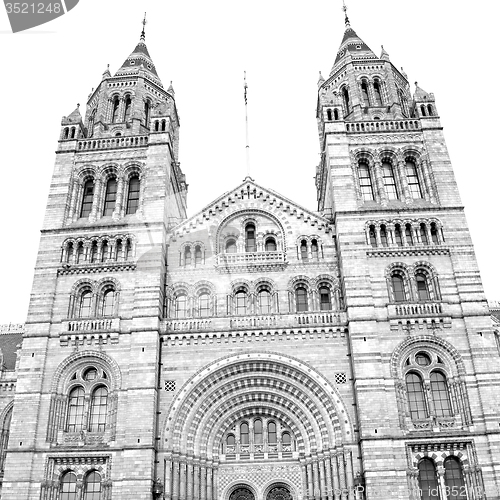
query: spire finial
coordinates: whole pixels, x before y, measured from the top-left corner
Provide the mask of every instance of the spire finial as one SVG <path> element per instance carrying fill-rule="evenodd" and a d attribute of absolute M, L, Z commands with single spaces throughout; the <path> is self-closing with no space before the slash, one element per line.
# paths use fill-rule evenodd
<path fill-rule="evenodd" d="M 349 19 L 347 15 L 347 7 L 345 3 L 345 0 L 343 0 L 343 10 L 345 14 L 345 24 L 346 28 L 350 28 L 350 23 Z"/>
<path fill-rule="evenodd" d="M 140 38 L 140 39 L 143 43 L 145 40 L 145 26 L 147 23 L 146 17 L 146 13 L 145 11 L 143 22 L 142 20 L 143 27 Z"/>
<path fill-rule="evenodd" d="M 248 87 L 246 77 L 246 71 L 244 71 L 244 93 L 245 111 L 245 115 L 246 137 L 246 159 L 247 173 L 247 177 L 250 177 L 250 162 L 249 137 L 248 114 L 248 106 L 247 91 Z"/>

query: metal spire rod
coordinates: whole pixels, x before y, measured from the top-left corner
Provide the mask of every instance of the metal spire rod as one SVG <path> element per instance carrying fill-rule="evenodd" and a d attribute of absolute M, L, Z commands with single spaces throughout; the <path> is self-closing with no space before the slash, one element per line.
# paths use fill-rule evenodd
<path fill-rule="evenodd" d="M 146 13 L 145 11 L 143 22 L 142 20 L 143 27 L 140 38 L 141 41 L 145 41 L 145 26 L 147 23 L 146 17 Z"/>
<path fill-rule="evenodd" d="M 348 27 L 350 26 L 350 22 L 348 17 L 347 14 L 347 7 L 345 3 L 345 0 L 343 0 L 343 10 L 345 14 L 345 23 L 346 27 Z"/>
<path fill-rule="evenodd" d="M 248 117 L 247 94 L 247 89 L 248 87 L 246 79 L 246 71 L 244 71 L 244 90 L 245 112 L 246 135 L 246 159 L 247 173 L 247 177 L 251 176 L 250 175 L 250 160 L 249 139 L 249 134 Z"/>

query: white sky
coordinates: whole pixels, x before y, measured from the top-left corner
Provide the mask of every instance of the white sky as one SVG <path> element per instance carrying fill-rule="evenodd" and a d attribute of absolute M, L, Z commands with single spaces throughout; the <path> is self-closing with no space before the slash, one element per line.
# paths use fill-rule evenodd
<path fill-rule="evenodd" d="M 180 161 L 189 184 L 188 205 L 189 216 L 242 181 L 246 174 L 243 90 L 243 70 L 247 70 L 250 126 L 251 174 L 258 183 L 275 190 L 309 209 L 317 210 L 313 175 L 320 156 L 315 113 L 319 69 L 327 78 L 343 35 L 344 23 L 340 0 L 291 0 L 190 0 L 82 0 L 71 12 L 54 21 L 24 33 L 12 34 L 5 11 L 0 11 L 0 50 L 2 57 L 0 140 L 3 178 L 0 256 L 3 268 L 0 304 L 0 323 L 25 322 L 41 226 L 55 157 L 61 117 L 72 112 L 79 102 L 83 111 L 89 91 L 97 86 L 108 62 L 113 75 L 138 42 L 144 10 L 148 12 L 146 43 L 165 88 L 172 79 L 181 120 Z M 490 0 L 462 1 L 347 0 L 352 28 L 378 55 L 382 43 L 397 67 L 403 66 L 411 82 L 417 81 L 424 90 L 434 93 L 477 254 L 488 300 L 500 300 L 500 272 L 497 260 L 499 233 L 493 222 L 498 216 L 499 163 L 495 145 L 499 141 L 497 118 L 498 82 L 492 73 L 497 69 L 499 2 Z"/>

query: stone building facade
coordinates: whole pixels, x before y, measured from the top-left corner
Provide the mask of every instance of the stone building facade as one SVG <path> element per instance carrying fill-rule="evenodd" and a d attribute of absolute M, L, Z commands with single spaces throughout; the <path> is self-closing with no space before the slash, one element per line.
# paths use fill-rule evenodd
<path fill-rule="evenodd" d="M 107 70 L 89 98 L 84 120 L 78 109 L 63 119 L 26 324 L 17 361 L 1 374 L 9 395 L 1 398 L 3 500 L 144 500 L 154 498 L 173 500 L 370 500 L 379 498 L 460 500 L 499 499 L 500 482 L 500 357 L 468 229 L 445 142 L 434 95 L 417 86 L 412 96 L 406 75 L 394 67 L 386 51 L 378 57 L 352 29 L 346 17 L 346 29 L 330 75 L 318 82 L 317 118 L 322 159 L 315 173 L 319 210 L 309 210 L 248 178 L 189 218 L 186 213 L 187 184 L 178 161 L 179 122 L 173 88 L 164 89 L 143 38 L 114 76 Z"/>

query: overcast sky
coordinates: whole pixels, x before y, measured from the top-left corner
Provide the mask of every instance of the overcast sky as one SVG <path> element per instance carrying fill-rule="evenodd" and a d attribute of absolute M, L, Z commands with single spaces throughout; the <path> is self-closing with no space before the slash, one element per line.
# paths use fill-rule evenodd
<path fill-rule="evenodd" d="M 318 72 L 328 77 L 345 28 L 341 0 L 254 0 L 250 1 L 230 0 L 82 0 L 71 12 L 50 23 L 26 32 L 12 34 L 5 11 L 0 12 L 0 46 L 2 59 L 0 136 L 3 174 L 0 258 L 2 265 L 0 323 L 25 322 L 39 237 L 55 156 L 62 116 L 71 113 L 80 102 L 84 111 L 89 91 L 97 86 L 108 63 L 113 74 L 132 51 L 140 36 L 142 15 L 147 11 L 146 43 L 165 88 L 172 79 L 181 120 L 180 161 L 189 184 L 188 205 L 189 216 L 242 181 L 246 174 L 243 86 L 243 71 L 247 70 L 250 127 L 251 175 L 257 182 L 312 210 L 317 210 L 313 176 L 320 156 L 315 114 Z M 497 69 L 499 2 L 490 0 L 460 1 L 347 0 L 351 24 L 361 38 L 379 55 L 382 43 L 395 65 L 404 69 L 413 85 L 416 80 L 423 89 L 434 93 L 477 254 L 487 298 L 500 301 L 500 272 L 498 263 L 499 163 L 495 146 L 498 142 L 498 83 L 493 74 Z"/>

